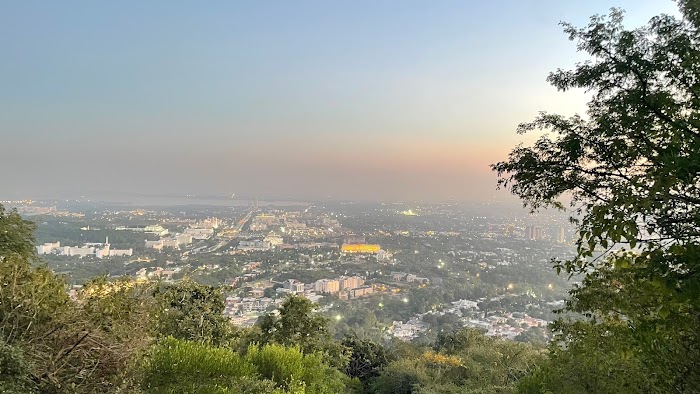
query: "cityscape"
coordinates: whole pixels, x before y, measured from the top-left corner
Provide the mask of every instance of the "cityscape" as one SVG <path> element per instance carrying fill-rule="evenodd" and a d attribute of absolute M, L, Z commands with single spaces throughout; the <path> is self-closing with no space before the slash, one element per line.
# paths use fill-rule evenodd
<path fill-rule="evenodd" d="M 364 332 L 370 339 L 432 340 L 439 332 L 467 326 L 484 331 L 485 335 L 513 340 L 547 342 L 547 326 L 554 317 L 552 311 L 563 307 L 565 295 L 571 284 L 553 272 L 550 258 L 571 256 L 574 233 L 564 216 L 549 214 L 533 215 L 509 203 L 452 203 L 436 204 L 317 202 L 294 206 L 259 205 L 256 198 L 243 206 L 110 207 L 106 202 L 81 202 L 3 201 L 39 223 L 37 253 L 55 272 L 66 276 L 76 292 L 84 281 L 101 274 L 113 279 L 125 275 L 139 281 L 159 280 L 167 283 L 188 279 L 226 288 L 224 315 L 236 326 L 251 327 L 264 315 L 275 312 L 288 294 L 300 295 L 319 305 L 319 313 L 329 316 L 339 337 L 348 332 Z"/>
<path fill-rule="evenodd" d="M 179 2 L 162 0 L 105 2 L 75 0 L 63 2 L 0 1 L 0 394 L 699 394 L 700 384 L 700 0 L 298 1 Z"/>

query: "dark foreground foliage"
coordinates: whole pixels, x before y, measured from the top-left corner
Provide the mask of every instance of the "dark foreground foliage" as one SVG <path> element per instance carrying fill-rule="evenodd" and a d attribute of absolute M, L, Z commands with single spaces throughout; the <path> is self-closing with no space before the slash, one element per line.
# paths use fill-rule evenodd
<path fill-rule="evenodd" d="M 578 254 L 572 261 L 555 262 L 556 270 L 581 277 L 583 282 L 575 287 L 565 309 L 581 316 L 583 320 L 560 319 L 553 327 L 558 336 L 551 346 L 550 359 L 520 385 L 522 393 L 564 392 L 579 393 L 700 393 L 700 184 L 700 1 L 680 0 L 681 17 L 663 15 L 655 17 L 645 26 L 630 31 L 622 26 L 622 12 L 614 9 L 608 17 L 596 16 L 582 30 L 564 23 L 564 30 L 591 59 L 570 70 L 557 70 L 547 80 L 560 91 L 581 87 L 592 94 L 586 117 L 568 117 L 543 113 L 532 122 L 520 125 L 519 132 L 548 131 L 531 147 L 520 146 L 512 151 L 508 160 L 494 165 L 502 186 L 507 187 L 533 210 L 543 207 L 570 208 L 579 231 Z"/>

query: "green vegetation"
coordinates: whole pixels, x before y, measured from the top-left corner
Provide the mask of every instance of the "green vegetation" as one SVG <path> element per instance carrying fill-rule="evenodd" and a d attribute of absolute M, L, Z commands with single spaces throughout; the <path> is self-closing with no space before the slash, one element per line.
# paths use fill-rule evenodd
<path fill-rule="evenodd" d="M 6 212 L 0 206 L 0 227 L 3 231 L 3 242 L 0 246 L 0 335 L 1 360 L 0 383 L 5 391 L 21 393 L 33 392 L 104 392 L 128 389 L 134 384 L 137 358 L 149 342 L 148 314 L 151 309 L 149 298 L 142 297 L 141 290 L 128 280 L 109 282 L 99 279 L 86 284 L 74 302 L 69 299 L 64 281 L 44 267 L 34 267 L 35 258 L 33 249 L 32 224 L 21 220 L 16 212 Z"/>
<path fill-rule="evenodd" d="M 157 393 L 300 393 L 318 394 L 343 392 L 345 387 L 342 373 L 324 364 L 318 354 L 304 354 L 297 348 L 272 344 L 261 347 L 252 346 L 243 354 L 224 348 L 219 348 L 192 342 L 166 338 L 156 345 L 147 362 L 143 384 L 143 389 L 148 392 Z"/>
<path fill-rule="evenodd" d="M 440 336 L 431 348 L 420 348 L 410 347 L 399 349 L 396 359 L 384 368 L 378 378 L 373 381 L 369 392 L 378 393 L 512 393 L 517 382 L 530 371 L 541 358 L 539 351 L 527 345 L 485 337 L 475 329 L 466 329 Z"/>
<path fill-rule="evenodd" d="M 225 344 L 234 338 L 234 328 L 223 315 L 224 306 L 224 297 L 222 289 L 198 284 L 188 279 L 175 284 L 166 286 L 161 285 L 155 291 L 155 296 L 161 304 L 156 317 L 157 331 L 163 336 L 171 336 L 178 339 L 216 345 Z"/>
<path fill-rule="evenodd" d="M 508 187 L 532 209 L 551 207 L 564 209 L 563 199 L 569 200 L 579 232 L 577 256 L 569 261 L 556 262 L 556 270 L 583 277 L 583 282 L 572 290 L 566 309 L 583 317 L 577 320 L 561 318 L 553 327 L 558 336 L 551 346 L 550 359 L 521 384 L 521 392 L 620 393 L 685 393 L 700 391 L 700 318 L 700 142 L 700 74 L 696 66 L 700 61 L 700 6 L 697 1 L 680 1 L 681 19 L 664 15 L 653 18 L 646 27 L 627 31 L 622 25 L 622 13 L 614 9 L 608 18 L 596 16 L 583 30 L 564 24 L 567 35 L 594 58 L 570 71 L 553 72 L 547 80 L 562 91 L 580 87 L 593 93 L 586 118 L 541 114 L 535 121 L 521 125 L 519 131 L 548 130 L 531 148 L 521 146 L 512 151 L 508 160 L 494 165 L 502 186 Z"/>

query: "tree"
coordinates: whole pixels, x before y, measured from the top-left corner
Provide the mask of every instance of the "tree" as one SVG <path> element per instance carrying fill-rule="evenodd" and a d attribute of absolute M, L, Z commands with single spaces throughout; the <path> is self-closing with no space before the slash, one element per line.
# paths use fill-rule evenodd
<path fill-rule="evenodd" d="M 290 295 L 280 306 L 278 315 L 270 314 L 262 317 L 256 324 L 253 331 L 248 337 L 248 343 L 256 343 L 260 345 L 275 343 L 287 346 L 297 346 L 306 354 L 317 352 L 324 355 L 324 361 L 339 370 L 344 371 L 348 361 L 350 350 L 330 335 L 328 327 L 329 322 L 327 318 L 315 312 L 316 304 L 301 296 Z"/>
<path fill-rule="evenodd" d="M 328 334 L 327 329 L 328 322 L 326 318 L 313 312 L 315 306 L 312 302 L 305 298 L 300 296 L 290 295 L 281 305 L 278 316 L 269 314 L 264 317 L 259 325 L 262 331 L 263 342 L 275 342 L 286 345 L 298 345 L 308 350 L 312 350 L 311 347 L 315 346 L 321 337 Z"/>
<path fill-rule="evenodd" d="M 50 322 L 38 329 L 28 341 L 19 344 L 25 351 L 34 368 L 34 377 L 40 381 L 40 392 L 102 393 L 132 391 L 137 383 L 138 359 L 151 343 L 153 334 L 153 322 L 151 318 L 154 307 L 152 291 L 147 285 L 140 285 L 128 278 L 108 281 L 103 278 L 98 278 L 82 286 L 75 301 L 70 301 L 65 311 L 56 311 Z"/>
<path fill-rule="evenodd" d="M 349 377 L 358 378 L 362 384 L 367 388 L 370 380 L 378 376 L 382 368 L 390 361 L 386 351 L 382 345 L 368 340 L 359 339 L 353 336 L 346 336 L 342 343 L 346 347 L 351 350 L 351 354 L 345 372 Z"/>
<path fill-rule="evenodd" d="M 34 241 L 34 233 L 36 226 L 33 222 L 22 219 L 16 210 L 7 211 L 4 206 L 0 203 L 0 262 L 13 255 L 19 256 L 26 259 L 29 259 L 35 256 Z"/>
<path fill-rule="evenodd" d="M 5 344 L 0 344 L 0 392 L 4 393 L 15 394 L 31 393 L 34 385 L 31 379 L 31 368 L 25 358 L 23 351 L 18 347 Z"/>
<path fill-rule="evenodd" d="M 567 342 L 568 347 L 564 349 L 558 346 L 552 346 L 549 359 L 541 363 L 536 370 L 523 378 L 518 387 L 518 393 L 554 393 L 559 392 L 575 394 L 594 393 L 606 394 L 625 393 L 647 393 L 654 392 L 654 375 L 645 369 L 639 351 L 629 339 L 627 328 L 621 321 L 616 324 L 590 324 L 584 321 L 568 324 L 566 330 L 577 337 Z"/>
<path fill-rule="evenodd" d="M 109 392 L 129 388 L 133 381 L 134 361 L 140 350 L 145 348 L 149 339 L 150 311 L 149 296 L 144 298 L 129 280 L 110 283 L 102 279 L 86 284 L 75 302 L 69 299 L 65 282 L 44 266 L 33 266 L 36 261 L 33 243 L 34 224 L 21 219 L 15 211 L 8 213 L 0 206 L 0 309 L 0 387 L 2 391 L 76 393 Z"/>
<path fill-rule="evenodd" d="M 547 80 L 561 91 L 577 88 L 587 89 L 592 95 L 586 117 L 578 115 L 571 117 L 542 113 L 532 122 L 520 124 L 519 133 L 541 130 L 548 131 L 531 146 L 518 146 L 510 154 L 509 159 L 491 166 L 499 175 L 499 186 L 509 188 L 532 210 L 551 207 L 565 209 L 567 200 L 572 213 L 571 221 L 578 226 L 577 256 L 569 261 L 554 261 L 557 272 L 583 276 L 582 283 L 574 287 L 566 308 L 588 318 L 589 328 L 583 329 L 581 323 L 560 320 L 556 326 L 558 343 L 552 348 L 553 361 L 577 356 L 584 365 L 590 354 L 620 350 L 609 359 L 635 357 L 653 382 L 639 381 L 640 387 L 649 387 L 648 392 L 694 392 L 700 389 L 700 333 L 700 152 L 700 36 L 700 6 L 696 0 L 679 0 L 681 18 L 663 15 L 652 18 L 646 26 L 633 30 L 624 29 L 621 10 L 612 10 L 608 17 L 594 16 L 585 29 L 563 24 L 565 31 L 581 51 L 587 52 L 593 59 L 579 64 L 572 70 L 559 70 L 550 74 Z M 600 363 L 596 368 L 608 368 L 590 376 L 598 387 L 612 387 L 617 374 L 614 364 Z M 590 335 L 613 332 L 617 341 L 627 341 L 627 345 L 611 348 L 597 347 Z M 568 350 L 558 351 L 557 345 L 565 345 Z"/>
<path fill-rule="evenodd" d="M 514 340 L 520 342 L 525 342 L 529 343 L 533 345 L 543 346 L 547 342 L 547 338 L 546 333 L 544 328 L 538 327 L 532 327 L 527 329 L 516 336 Z"/>
<path fill-rule="evenodd" d="M 511 393 L 515 392 L 516 384 L 533 369 L 534 365 L 541 360 L 540 351 L 528 345 L 484 336 L 476 329 L 465 329 L 449 334 L 441 334 L 431 349 L 418 347 L 414 344 L 403 344 L 413 349 L 399 348 L 401 355 L 387 365 L 370 383 L 371 393 Z"/>
<path fill-rule="evenodd" d="M 198 284 L 190 280 L 184 280 L 177 283 L 159 287 L 155 293 L 160 303 L 160 311 L 157 318 L 159 334 L 164 337 L 171 336 L 179 339 L 188 340 L 216 345 L 224 344 L 235 337 L 233 326 L 223 314 L 225 306 L 224 294 L 222 288 Z"/>

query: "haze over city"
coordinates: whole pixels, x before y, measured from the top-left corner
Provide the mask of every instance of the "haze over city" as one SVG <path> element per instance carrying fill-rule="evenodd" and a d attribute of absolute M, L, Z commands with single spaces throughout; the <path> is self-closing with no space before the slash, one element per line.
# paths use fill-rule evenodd
<path fill-rule="evenodd" d="M 509 1 L 497 2 L 278 2 L 199 4 L 184 2 L 119 2 L 110 4 L 89 2 L 0 2 L 0 45 L 4 55 L 0 65 L 0 167 L 3 181 L 0 198 L 38 198 L 116 193 L 171 194 L 223 194 L 237 193 L 296 196 L 300 198 L 466 200 L 493 199 L 496 178 L 487 165 L 503 159 L 519 141 L 532 141 L 532 137 L 515 134 L 516 124 L 530 120 L 541 110 L 565 114 L 584 113 L 585 93 L 559 93 L 544 80 L 549 72 L 585 59 L 561 31 L 560 20 L 583 26 L 590 16 L 618 6 L 626 10 L 626 25 L 637 26 L 658 13 L 677 13 L 672 1 Z"/>

